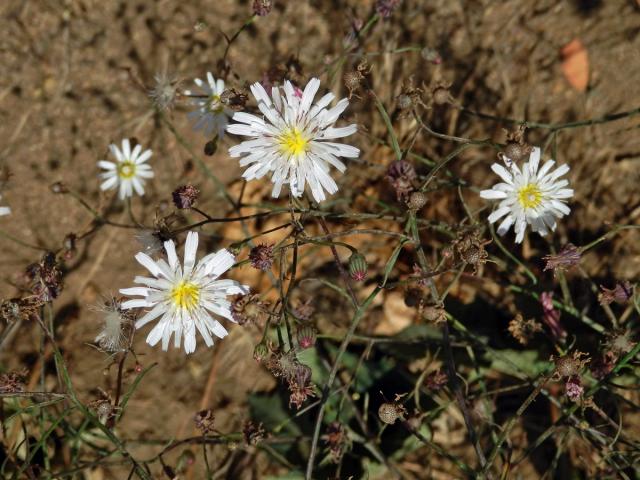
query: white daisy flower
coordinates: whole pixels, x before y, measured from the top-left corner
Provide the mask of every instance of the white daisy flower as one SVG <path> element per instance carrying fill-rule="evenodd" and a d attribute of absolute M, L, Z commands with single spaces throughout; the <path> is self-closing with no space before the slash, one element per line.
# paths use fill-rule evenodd
<path fill-rule="evenodd" d="M 230 309 L 231 303 L 225 298 L 229 295 L 249 293 L 249 287 L 232 280 L 217 278 L 234 265 L 234 256 L 226 249 L 207 255 L 196 264 L 196 254 L 198 243 L 198 233 L 189 231 L 186 239 L 184 255 L 184 266 L 180 265 L 173 240 L 164 242 L 168 263 L 163 259 L 155 261 L 142 251 L 134 258 L 156 278 L 136 276 L 134 282 L 146 286 L 121 289 L 121 293 L 128 296 L 140 296 L 144 298 L 128 300 L 122 303 L 122 309 L 141 308 L 151 308 L 148 312 L 135 323 L 137 329 L 160 317 L 160 319 L 148 335 L 146 340 L 149 345 L 154 346 L 162 339 L 162 350 L 167 350 L 171 336 L 175 333 L 174 346 L 179 349 L 184 334 L 184 350 L 188 354 L 196 350 L 196 329 L 202 336 L 207 346 L 213 346 L 212 335 L 223 339 L 229 332 L 210 313 L 222 316 L 234 322 Z"/>
<path fill-rule="evenodd" d="M 301 197 L 307 183 L 316 202 L 325 200 L 325 189 L 330 195 L 338 191 L 337 185 L 329 173 L 331 165 L 343 173 L 347 167 L 337 157 L 358 158 L 359 149 L 349 145 L 327 141 L 352 135 L 358 130 L 355 124 L 340 128 L 332 127 L 349 103 L 345 97 L 332 108 L 326 108 L 334 98 L 333 93 L 328 93 L 311 106 L 321 83 L 317 78 L 312 78 L 302 92 L 286 80 L 283 87 L 272 87 L 271 98 L 259 82 L 251 85 L 251 91 L 264 118 L 242 112 L 234 113 L 233 120 L 240 123 L 230 124 L 227 128 L 227 132 L 252 138 L 229 149 L 231 157 L 241 157 L 240 166 L 249 166 L 242 175 L 248 180 L 258 179 L 273 171 L 271 179 L 274 184 L 271 196 L 279 197 L 283 184 L 288 184 L 293 196 Z"/>
<path fill-rule="evenodd" d="M 479 193 L 482 198 L 493 200 L 500 200 L 498 207 L 488 218 L 490 223 L 494 223 L 501 218 L 505 217 L 498 227 L 498 234 L 503 235 L 514 225 L 517 244 L 522 242 L 527 224 L 531 225 L 533 231 L 543 235 L 556 229 L 556 218 L 560 218 L 570 213 L 570 209 L 566 204 L 566 200 L 572 197 L 575 191 L 566 187 L 569 183 L 566 179 L 558 180 L 569 171 L 568 165 L 561 165 L 551 173 L 551 169 L 556 162 L 549 160 L 538 170 L 541 153 L 540 148 L 534 147 L 528 162 L 525 162 L 521 171 L 515 163 L 506 158 L 509 170 L 496 162 L 490 168 L 505 181 L 495 185 L 489 190 L 484 190 Z"/>
<path fill-rule="evenodd" d="M 119 197 L 121 200 L 133 195 L 133 189 L 141 197 L 144 193 L 144 187 L 145 179 L 152 178 L 154 174 L 150 166 L 146 163 L 152 154 L 151 150 L 142 151 L 141 145 L 136 145 L 132 152 L 129 138 L 122 140 L 122 151 L 114 144 L 110 144 L 109 148 L 117 162 L 111 162 L 102 160 L 98 162 L 98 166 L 106 171 L 100 174 L 104 180 L 100 187 L 103 191 L 111 189 L 119 188 Z"/>
<path fill-rule="evenodd" d="M 4 206 L 0 206 L 0 216 L 10 215 L 11 211 L 10 207 Z M 1 194 L 0 197 L 1 199 Z"/>
<path fill-rule="evenodd" d="M 226 128 L 229 122 L 229 118 L 233 116 L 233 111 L 222 104 L 220 98 L 225 89 L 225 82 L 221 79 L 216 80 L 210 72 L 207 72 L 207 84 L 197 77 L 194 81 L 198 88 L 197 91 L 186 90 L 185 94 L 189 96 L 195 96 L 192 103 L 198 107 L 196 110 L 187 114 L 188 118 L 192 121 L 194 130 L 202 130 L 207 137 L 211 137 L 215 130 L 219 139 L 223 137 Z"/>

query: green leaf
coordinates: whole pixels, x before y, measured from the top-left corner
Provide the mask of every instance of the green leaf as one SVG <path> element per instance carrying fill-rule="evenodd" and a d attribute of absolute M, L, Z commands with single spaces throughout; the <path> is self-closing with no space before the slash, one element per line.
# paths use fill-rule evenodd
<path fill-rule="evenodd" d="M 262 395 L 253 395 L 249 396 L 248 401 L 252 417 L 263 423 L 267 429 L 272 430 L 283 423 L 283 428 L 293 435 L 300 435 L 301 431 L 299 427 L 296 423 L 289 421 L 291 414 L 283 403 L 282 398 L 277 394 L 268 396 Z"/>
<path fill-rule="evenodd" d="M 506 349 L 500 351 L 500 358 L 494 358 L 489 368 L 495 370 L 511 375 L 518 376 L 523 373 L 531 377 L 535 377 L 546 371 L 549 366 L 549 361 L 540 359 L 536 350 L 527 350 L 523 351 Z"/>

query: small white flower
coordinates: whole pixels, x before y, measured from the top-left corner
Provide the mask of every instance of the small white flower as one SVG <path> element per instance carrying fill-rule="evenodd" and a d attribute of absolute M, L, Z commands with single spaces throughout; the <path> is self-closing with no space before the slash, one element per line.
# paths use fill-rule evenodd
<path fill-rule="evenodd" d="M 11 211 L 10 207 L 4 206 L 0 206 L 0 216 L 10 215 Z M 1 199 L 1 194 L 0 197 Z"/>
<path fill-rule="evenodd" d="M 307 183 L 316 202 L 325 200 L 325 189 L 330 195 L 338 191 L 337 184 L 329 174 L 331 165 L 343 173 L 347 167 L 337 157 L 358 158 L 359 149 L 349 145 L 327 141 L 352 135 L 358 130 L 355 124 L 340 128 L 332 127 L 349 103 L 345 97 L 332 108 L 326 108 L 334 98 L 333 93 L 327 93 L 312 106 L 313 101 L 321 82 L 313 77 L 302 91 L 294 87 L 289 81 L 285 81 L 284 87 L 272 87 L 271 98 L 259 82 L 251 85 L 251 91 L 264 118 L 242 112 L 235 113 L 232 119 L 238 123 L 228 125 L 227 131 L 233 134 L 253 137 L 229 149 L 231 157 L 241 157 L 240 166 L 249 166 L 242 175 L 248 180 L 260 178 L 272 171 L 271 179 L 274 184 L 271 196 L 279 197 L 283 184 L 288 184 L 292 194 L 296 197 L 302 196 Z"/>
<path fill-rule="evenodd" d="M 565 187 L 570 183 L 565 179 L 559 180 L 561 176 L 565 175 L 569 170 L 568 165 L 561 165 L 551 173 L 551 169 L 556 162 L 549 160 L 538 170 L 541 153 L 539 147 L 534 147 L 528 162 L 525 162 L 521 171 L 515 163 L 508 159 L 509 170 L 496 162 L 490 168 L 505 181 L 495 185 L 489 190 L 484 190 L 479 193 L 482 198 L 493 200 L 500 200 L 498 207 L 488 218 L 490 223 L 494 223 L 501 218 L 505 217 L 498 227 L 498 234 L 503 235 L 514 225 L 517 244 L 522 242 L 527 224 L 531 225 L 533 231 L 543 235 L 556 229 L 556 218 L 560 218 L 570 213 L 570 209 L 566 204 L 566 200 L 573 196 L 574 190 Z"/>
<path fill-rule="evenodd" d="M 221 79 L 215 79 L 211 73 L 207 72 L 207 84 L 197 77 L 194 81 L 199 90 L 195 91 L 186 90 L 185 95 L 194 97 L 192 103 L 198 107 L 195 111 L 189 113 L 187 116 L 193 123 L 193 130 L 202 130 L 208 138 L 216 131 L 219 139 L 223 137 L 226 128 L 229 122 L 229 118 L 233 116 L 233 111 L 223 105 L 220 99 L 225 89 L 225 82 Z"/>
<path fill-rule="evenodd" d="M 128 296 L 140 296 L 144 298 L 128 300 L 122 304 L 122 309 L 141 308 L 152 308 L 136 322 L 135 327 L 140 328 L 149 322 L 161 317 L 146 339 L 147 343 L 154 347 L 162 339 L 162 350 L 167 350 L 171 337 L 174 333 L 174 347 L 179 348 L 184 334 L 184 349 L 187 354 L 196 350 L 196 329 L 203 338 L 207 346 L 213 346 L 212 335 L 223 339 L 227 334 L 227 330 L 210 313 L 224 317 L 234 322 L 231 312 L 231 302 L 225 298 L 229 295 L 249 293 L 248 287 L 233 280 L 218 280 L 219 276 L 233 266 L 235 260 L 233 254 L 224 249 L 204 257 L 196 264 L 196 254 L 198 243 L 198 233 L 188 232 L 184 250 L 184 266 L 180 265 L 173 240 L 164 242 L 168 263 L 163 259 L 155 261 L 143 252 L 138 253 L 135 258 L 143 266 L 156 278 L 137 276 L 133 282 L 146 286 L 121 289 L 121 293 Z"/>
<path fill-rule="evenodd" d="M 117 162 L 110 162 L 102 160 L 98 162 L 98 166 L 106 171 L 99 175 L 104 179 L 100 187 L 103 191 L 119 187 L 119 198 L 124 199 L 133 195 L 133 189 L 141 197 L 144 193 L 144 187 L 145 179 L 152 178 L 154 174 L 150 166 L 145 163 L 152 156 L 152 150 L 147 150 L 143 152 L 141 145 L 136 145 L 132 152 L 129 139 L 122 140 L 122 151 L 114 144 L 110 144 L 109 148 L 112 154 L 115 158 Z"/>
<path fill-rule="evenodd" d="M 94 309 L 103 313 L 103 318 L 104 322 L 100 333 L 96 336 L 95 341 L 104 351 L 111 352 L 125 351 L 128 347 L 129 336 L 132 319 L 130 314 L 122 311 L 121 304 L 118 300 L 112 297 L 102 306 Z"/>

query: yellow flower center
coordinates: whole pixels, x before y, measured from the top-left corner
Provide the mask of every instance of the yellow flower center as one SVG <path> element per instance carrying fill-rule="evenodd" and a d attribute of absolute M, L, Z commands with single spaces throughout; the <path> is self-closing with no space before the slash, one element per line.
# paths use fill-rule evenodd
<path fill-rule="evenodd" d="M 279 144 L 280 142 L 282 152 L 291 156 L 296 156 L 307 151 L 308 140 L 303 137 L 300 131 L 296 128 L 292 128 L 283 134 L 279 139 Z"/>
<path fill-rule="evenodd" d="M 535 207 L 539 206 L 542 200 L 542 193 L 539 188 L 536 184 L 529 184 L 519 189 L 518 194 L 518 200 L 524 209 L 537 208 Z"/>
<path fill-rule="evenodd" d="M 208 108 L 211 112 L 216 113 L 222 113 L 224 109 L 224 107 L 220 100 L 220 96 L 216 95 L 212 95 L 209 100 L 208 103 Z"/>
<path fill-rule="evenodd" d="M 170 294 L 171 300 L 177 308 L 189 310 L 192 310 L 198 303 L 200 295 L 200 287 L 194 283 L 182 281 L 172 289 Z"/>
<path fill-rule="evenodd" d="M 135 164 L 129 161 L 127 161 L 118 163 L 117 168 L 117 172 L 119 177 L 123 179 L 129 179 L 135 176 L 136 168 Z"/>

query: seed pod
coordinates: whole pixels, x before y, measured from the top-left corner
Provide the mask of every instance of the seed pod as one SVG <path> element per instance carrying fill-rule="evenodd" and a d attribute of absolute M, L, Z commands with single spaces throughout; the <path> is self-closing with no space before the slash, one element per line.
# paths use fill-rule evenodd
<path fill-rule="evenodd" d="M 404 412 L 404 408 L 400 405 L 395 403 L 387 402 L 379 406 L 378 415 L 382 422 L 387 424 L 392 425 L 400 418 L 402 418 Z"/>
<path fill-rule="evenodd" d="M 521 144 L 517 142 L 508 142 L 504 149 L 504 155 L 513 161 L 518 162 L 524 158 L 529 153 L 526 153 L 526 146 Z"/>
<path fill-rule="evenodd" d="M 415 191 L 410 196 L 407 205 L 410 210 L 418 211 L 426 204 L 427 200 L 426 196 L 423 192 Z"/>
<path fill-rule="evenodd" d="M 354 252 L 349 259 L 349 272 L 352 279 L 356 281 L 361 281 L 365 279 L 367 274 L 368 266 L 366 260 L 364 256 L 358 252 Z"/>
<path fill-rule="evenodd" d="M 436 88 L 433 92 L 433 99 L 434 103 L 438 105 L 442 105 L 446 104 L 450 102 L 451 98 L 448 88 L 441 86 Z"/>

